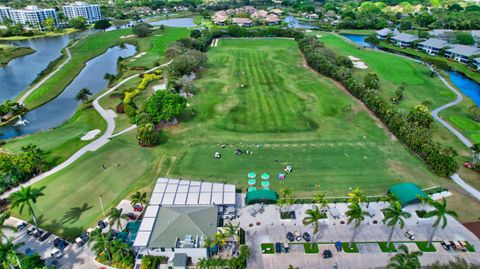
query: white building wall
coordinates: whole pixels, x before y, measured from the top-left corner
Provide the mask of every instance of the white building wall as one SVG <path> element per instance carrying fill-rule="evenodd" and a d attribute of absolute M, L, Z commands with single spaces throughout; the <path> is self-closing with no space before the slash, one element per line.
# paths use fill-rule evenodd
<path fill-rule="evenodd" d="M 146 248 L 139 251 L 139 254 L 145 255 L 156 256 L 164 256 L 170 258 L 168 259 L 173 259 L 174 255 L 177 253 L 183 253 L 190 257 L 192 261 L 195 265 L 198 261 L 198 260 L 203 258 L 207 258 L 207 252 L 206 248 L 175 248 L 173 252 L 171 248 L 165 248 L 165 252 L 162 252 L 160 248 L 156 249 L 150 249 Z"/>
<path fill-rule="evenodd" d="M 91 5 L 86 3 L 80 2 L 76 2 L 76 3 L 71 5 L 65 6 L 63 6 L 63 10 L 65 15 L 69 19 L 75 18 L 81 16 L 87 19 L 88 23 L 92 23 L 102 19 L 102 16 L 99 5 Z"/>
<path fill-rule="evenodd" d="M 10 17 L 10 12 L 11 8 L 7 7 L 0 7 L 0 23 L 2 23 L 6 20 L 4 19 L 9 19 Z"/>
<path fill-rule="evenodd" d="M 9 10 L 10 18 L 14 24 L 20 23 L 21 24 L 30 24 L 34 27 L 38 27 L 41 28 L 41 23 L 48 18 L 54 18 L 56 24 L 58 21 L 55 9 L 39 9 L 34 6 L 30 6 L 25 9 L 15 10 L 13 9 Z"/>

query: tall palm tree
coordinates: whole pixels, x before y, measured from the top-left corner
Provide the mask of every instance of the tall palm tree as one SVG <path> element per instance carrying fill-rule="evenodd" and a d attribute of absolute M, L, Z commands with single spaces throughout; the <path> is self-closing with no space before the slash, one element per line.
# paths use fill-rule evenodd
<path fill-rule="evenodd" d="M 33 208 L 33 204 L 36 204 L 38 197 L 44 196 L 43 189 L 46 187 L 38 188 L 38 189 L 29 186 L 25 187 L 21 187 L 19 191 L 10 194 L 8 199 L 10 202 L 10 208 L 19 208 L 19 213 L 21 214 L 26 206 L 28 210 L 34 221 L 37 231 L 39 230 L 38 222 Z"/>
<path fill-rule="evenodd" d="M 196 265 L 197 268 L 200 269 L 205 269 L 209 268 L 209 264 L 207 259 L 206 258 L 203 258 L 199 259 Z"/>
<path fill-rule="evenodd" d="M 352 224 L 350 223 L 354 222 L 354 229 L 352 238 L 349 244 L 349 248 L 351 248 L 356 236 L 357 230 L 361 223 L 364 219 L 368 212 L 363 210 L 359 204 L 354 202 L 355 203 L 352 203 L 348 206 L 349 210 L 345 213 L 348 218 L 347 220 L 347 224 Z"/>
<path fill-rule="evenodd" d="M 417 269 L 421 268 L 419 257 L 423 255 L 422 251 L 418 251 L 410 252 L 406 246 L 402 244 L 399 248 L 399 253 L 394 256 L 390 259 L 390 263 L 387 265 L 387 269 Z"/>
<path fill-rule="evenodd" d="M 123 260 L 131 254 L 131 248 L 126 243 L 121 240 L 115 240 L 111 241 L 111 246 L 112 258 L 117 262 L 123 263 L 122 262 Z"/>
<path fill-rule="evenodd" d="M 112 254 L 111 249 L 112 247 L 110 239 L 109 241 L 110 233 L 105 234 L 100 231 L 102 230 L 97 229 L 92 233 L 91 238 L 92 239 L 88 241 L 88 243 L 97 257 L 102 256 L 106 256 L 106 257 L 110 263 L 112 260 Z"/>
<path fill-rule="evenodd" d="M 443 228 L 444 230 L 448 223 L 447 216 L 448 215 L 457 218 L 458 216 L 456 212 L 447 208 L 447 202 L 445 198 L 444 199 L 443 197 L 442 202 L 437 202 L 432 200 L 429 202 L 432 207 L 433 205 L 434 209 L 433 210 L 426 213 L 424 217 L 426 218 L 435 217 L 436 219 L 433 225 L 432 224 L 433 229 L 428 242 L 427 247 L 430 247 L 434 236 L 437 230 L 439 225 L 441 225 L 442 230 Z"/>
<path fill-rule="evenodd" d="M 352 191 L 348 193 L 349 198 L 349 202 L 353 203 L 357 203 L 358 204 L 362 203 L 366 201 L 366 196 L 364 192 L 359 188 L 357 187 Z"/>
<path fill-rule="evenodd" d="M 124 214 L 123 213 L 123 209 L 113 208 L 112 208 L 110 213 L 109 216 L 109 223 L 110 227 L 116 226 L 120 231 L 123 230 L 121 220 L 124 219 L 128 219 L 128 217 Z"/>
<path fill-rule="evenodd" d="M 404 219 L 412 217 L 411 216 L 410 212 L 403 211 L 402 207 L 400 203 L 401 202 L 396 201 L 396 202 L 390 204 L 390 206 L 384 210 L 384 216 L 383 223 L 386 223 L 387 226 L 391 227 L 391 229 L 388 240 L 387 245 L 388 246 L 390 246 L 392 237 L 395 229 L 396 225 L 399 224 L 400 228 L 403 228 L 405 224 Z"/>
<path fill-rule="evenodd" d="M 133 195 L 132 194 L 130 198 L 131 200 L 131 205 L 133 206 L 139 204 L 143 207 L 142 208 L 146 205 L 148 201 L 147 200 L 147 193 L 145 192 L 136 191 Z"/>
<path fill-rule="evenodd" d="M 317 233 L 318 235 L 319 230 L 319 226 L 318 222 L 320 218 L 321 220 L 322 215 L 318 207 L 314 205 L 314 209 L 307 209 L 305 213 L 307 215 L 303 220 L 303 224 L 307 226 L 308 225 L 313 224 L 314 226 L 313 236 L 316 238 Z M 311 243 L 311 248 L 313 248 L 314 240 L 315 242 L 314 238 L 312 238 Z"/>
<path fill-rule="evenodd" d="M 240 223 L 239 223 L 236 225 L 235 226 L 232 222 L 228 222 L 225 226 L 224 224 L 225 232 L 228 238 L 230 238 L 234 237 L 235 241 L 236 244 L 239 240 L 238 230 L 240 226 Z"/>

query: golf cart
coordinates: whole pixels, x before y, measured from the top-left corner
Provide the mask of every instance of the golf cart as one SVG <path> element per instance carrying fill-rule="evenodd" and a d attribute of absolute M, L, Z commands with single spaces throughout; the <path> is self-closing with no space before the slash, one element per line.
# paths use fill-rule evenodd
<path fill-rule="evenodd" d="M 404 235 L 409 239 L 411 240 L 415 240 L 415 235 L 409 230 L 407 230 Z"/>
<path fill-rule="evenodd" d="M 322 255 L 324 259 L 331 258 L 332 258 L 333 255 L 331 251 L 329 250 L 324 250 L 323 254 Z"/>
<path fill-rule="evenodd" d="M 302 239 L 300 232 L 296 231 L 294 233 L 296 241 L 301 241 Z"/>

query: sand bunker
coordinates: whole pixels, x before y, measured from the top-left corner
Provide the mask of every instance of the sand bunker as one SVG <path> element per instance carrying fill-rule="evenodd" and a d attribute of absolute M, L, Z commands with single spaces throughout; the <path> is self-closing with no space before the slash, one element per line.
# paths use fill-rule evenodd
<path fill-rule="evenodd" d="M 133 37 L 136 35 L 128 35 L 126 36 L 122 36 L 119 38 L 123 39 Z"/>
<path fill-rule="evenodd" d="M 358 58 L 350 55 L 350 56 L 347 57 L 352 61 L 354 67 L 360 69 L 367 69 L 368 67 L 365 63 Z"/>
<path fill-rule="evenodd" d="M 99 129 L 94 129 L 96 130 L 92 130 L 88 132 L 83 136 L 81 138 L 82 141 L 87 141 L 92 139 L 101 132 Z"/>

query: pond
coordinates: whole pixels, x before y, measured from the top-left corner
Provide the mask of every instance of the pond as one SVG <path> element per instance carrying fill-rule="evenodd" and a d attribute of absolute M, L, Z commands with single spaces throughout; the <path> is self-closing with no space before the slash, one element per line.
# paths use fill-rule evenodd
<path fill-rule="evenodd" d="M 480 84 L 460 73 L 455 71 L 449 71 L 448 73 L 451 81 L 462 93 L 472 99 L 476 105 L 480 107 Z"/>
<path fill-rule="evenodd" d="M 296 28 L 309 29 L 314 27 L 312 24 L 312 23 L 300 20 L 293 16 L 286 16 L 283 21 L 287 23 L 289 28 Z"/>
<path fill-rule="evenodd" d="M 365 39 L 369 36 L 365 35 L 361 35 L 345 34 L 340 34 L 341 36 L 345 37 L 351 41 L 363 47 L 374 48 L 375 48 L 375 46 L 365 41 Z"/>
<path fill-rule="evenodd" d="M 78 38 L 87 33 L 76 33 L 74 34 L 64 35 L 56 37 L 44 38 L 40 38 L 18 41 L 4 42 L 6 43 L 22 47 L 29 47 L 35 50 L 34 53 L 13 59 L 8 65 L 0 67 L 0 103 L 7 99 L 13 99 L 28 88 L 40 72 L 46 68 L 50 62 L 61 56 L 61 50 L 67 45 L 69 41 L 75 38 Z"/>
<path fill-rule="evenodd" d="M 75 99 L 75 97 L 79 90 L 83 88 L 88 88 L 94 95 L 108 86 L 108 82 L 103 77 L 105 73 L 117 74 L 117 61 L 118 57 L 126 58 L 136 54 L 136 47 L 132 45 L 126 45 L 126 48 L 122 49 L 118 46 L 110 48 L 103 54 L 87 62 L 86 65 L 78 75 L 66 88 L 61 94 L 51 101 L 27 113 L 23 118 L 30 122 L 25 126 L 21 125 L 15 126 L 8 126 L 0 127 L 0 131 L 3 135 L 0 138 L 4 139 L 29 134 L 48 129 L 57 127 L 69 119 L 77 109 L 79 104 Z"/>
<path fill-rule="evenodd" d="M 168 19 L 151 22 L 147 22 L 150 24 L 154 26 L 158 26 L 163 25 L 169 27 L 194 27 L 198 25 L 194 23 L 194 19 L 192 18 L 171 18 L 173 19 Z"/>

